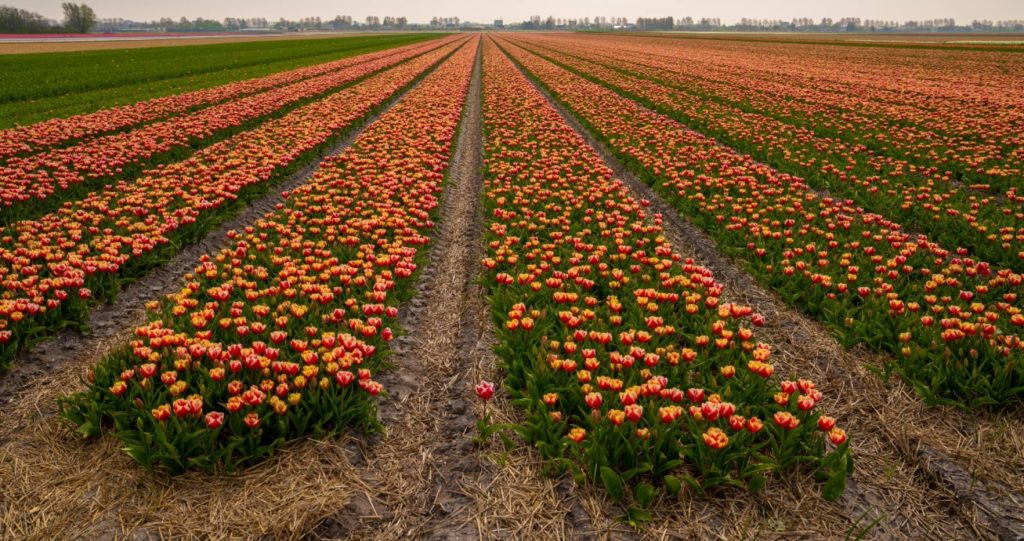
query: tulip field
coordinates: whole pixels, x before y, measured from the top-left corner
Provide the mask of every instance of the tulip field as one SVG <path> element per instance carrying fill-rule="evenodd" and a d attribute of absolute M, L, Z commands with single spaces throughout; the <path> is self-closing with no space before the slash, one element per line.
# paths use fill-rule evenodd
<path fill-rule="evenodd" d="M 183 61 L 182 52 L 168 46 L 143 49 L 75 50 L 42 54 L 0 54 L 0 70 L 7 75 L 0 84 L 0 128 L 6 128 L 73 119 L 83 120 L 82 115 L 128 105 L 139 114 L 149 108 L 148 100 L 164 97 L 175 99 L 187 96 L 193 91 L 212 90 L 216 87 L 247 80 L 251 84 L 264 84 L 279 73 L 314 65 L 328 65 L 347 56 L 355 56 L 436 38 L 438 34 L 421 33 L 362 36 L 352 35 L 329 39 L 307 39 L 278 43 L 266 42 L 232 43 L 227 46 L 203 45 L 188 49 L 188 61 Z M 216 91 L 207 98 L 217 97 Z"/>
<path fill-rule="evenodd" d="M 612 148 L 643 168 L 641 173 L 666 178 L 662 188 L 677 207 L 723 240 L 724 249 L 752 262 L 753 270 L 793 305 L 813 313 L 831 326 L 844 344 L 860 344 L 887 349 L 900 359 L 896 369 L 908 377 L 927 400 L 960 402 L 967 405 L 1000 404 L 1016 400 L 1024 389 L 1024 366 L 1020 364 L 1024 316 L 1016 302 L 1022 276 L 1018 273 L 1024 252 L 1014 253 L 1014 242 L 1022 235 L 1020 201 L 1011 182 L 997 180 L 1022 176 L 1009 157 L 996 168 L 979 166 L 986 153 L 979 149 L 969 157 L 949 156 L 977 168 L 975 179 L 952 181 L 947 170 L 939 180 L 908 174 L 906 189 L 897 182 L 888 195 L 906 194 L 900 203 L 885 204 L 878 190 L 884 168 L 875 166 L 875 175 L 859 182 L 852 164 L 841 169 L 808 151 L 796 152 L 778 140 L 743 144 L 780 146 L 793 174 L 760 165 L 739 170 L 732 164 L 752 159 L 695 132 L 646 138 L 638 130 L 666 133 L 657 123 L 674 123 L 674 118 L 651 111 L 646 119 L 636 114 L 637 103 L 590 79 L 551 63 L 541 63 L 524 51 L 523 61 L 543 71 L 542 80 L 611 142 Z M 940 217 L 903 221 L 903 213 L 914 207 L 914 182 L 926 185 L 938 181 L 941 190 L 924 189 L 923 212 Z M 793 176 L 809 164 L 824 171 L 813 181 Z M 804 139 L 809 148 L 838 149 L 829 139 L 818 142 L 808 134 Z M 1001 241 L 1002 262 L 990 262 L 982 255 Z M 990 215 L 1005 218 L 988 224 L 977 211 L 984 205 L 994 208 Z M 969 225 L 958 229 L 941 219 L 954 216 Z M 913 165 L 894 161 L 898 171 L 919 172 Z M 941 244 L 926 235 L 932 231 L 954 243 Z M 645 94 L 665 104 L 671 93 Z M 976 236 L 977 231 L 1001 231 L 1002 236 Z M 739 129 L 727 128 L 732 138 L 741 139 Z M 735 121 L 746 124 L 748 119 L 737 110 Z M 890 153 L 906 156 L 907 152 L 886 147 Z M 674 104 L 663 107 L 674 112 L 683 108 Z M 829 172 L 835 175 L 829 182 L 822 180 Z M 743 211 L 725 216 L 723 210 Z M 763 151 L 766 157 L 780 148 Z"/>
<path fill-rule="evenodd" d="M 212 50 L 194 69 L 219 74 L 217 83 L 13 125 L 0 131 L 0 477 L 0 538 L 541 539 L 1019 539 L 1024 533 L 1024 58 L 1014 52 L 618 34 L 499 32 L 382 36 L 340 45 L 289 45 L 261 65 L 207 45 L 175 47 L 176 54 Z M 144 68 L 173 81 L 180 68 L 161 70 L 157 50 Z"/>

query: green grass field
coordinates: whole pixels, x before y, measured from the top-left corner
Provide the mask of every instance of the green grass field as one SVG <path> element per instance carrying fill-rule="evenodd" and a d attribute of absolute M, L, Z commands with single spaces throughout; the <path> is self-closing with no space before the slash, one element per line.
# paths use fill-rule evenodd
<path fill-rule="evenodd" d="M 440 34 L 393 34 L 280 41 L 263 41 L 187 46 L 10 55 L 0 55 L 0 72 L 5 74 L 0 80 L 0 128 L 29 124 L 55 117 L 63 117 L 167 95 L 215 86 L 237 80 L 261 76 L 281 71 L 436 38 Z"/>

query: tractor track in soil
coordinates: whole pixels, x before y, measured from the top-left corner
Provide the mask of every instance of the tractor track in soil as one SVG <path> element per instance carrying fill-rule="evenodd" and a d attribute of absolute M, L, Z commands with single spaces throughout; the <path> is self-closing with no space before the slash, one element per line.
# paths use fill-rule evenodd
<path fill-rule="evenodd" d="M 543 475 L 541 460 L 525 445 L 507 451 L 497 439 L 478 443 L 475 422 L 485 413 L 472 388 L 481 379 L 500 381 L 490 309 L 481 283 L 483 250 L 481 83 L 482 73 L 480 48 L 442 203 L 440 226 L 418 286 L 419 294 L 398 314 L 405 333 L 393 342 L 395 369 L 379 377 L 390 395 L 380 410 L 386 433 L 370 443 L 349 446 L 361 468 L 361 490 L 345 506 L 308 533 L 307 539 L 571 539 L 593 537 L 598 530 L 593 521 L 600 511 L 588 510 L 568 479 L 552 479 Z M 515 422 L 518 417 L 500 389 L 487 406 L 493 422 Z"/>
<path fill-rule="evenodd" d="M 364 490 L 307 534 L 308 539 L 478 539 L 471 515 L 471 501 L 460 487 L 466 478 L 478 476 L 482 466 L 474 445 L 475 419 L 472 370 L 473 343 L 481 334 L 483 321 L 476 315 L 483 300 L 474 282 L 479 273 L 482 250 L 482 218 L 479 211 L 481 188 L 480 54 L 478 50 L 441 201 L 439 225 L 430 245 L 427 264 L 418 279 L 416 296 L 399 310 L 399 324 L 404 333 L 391 343 L 393 368 L 378 377 L 389 395 L 379 408 L 384 433 L 354 446 Z"/>
<path fill-rule="evenodd" d="M 719 251 L 712 237 L 689 222 L 619 161 L 612 152 L 577 120 L 575 116 L 516 62 L 529 81 L 599 155 L 636 198 L 650 200 L 651 210 L 664 216 L 665 235 L 679 252 L 713 271 L 717 280 L 726 285 L 725 296 L 733 301 L 749 305 L 767 318 L 765 326 L 757 330 L 761 339 L 772 345 L 783 374 L 795 373 L 814 379 L 825 392 L 827 409 L 850 431 L 855 468 L 839 506 L 820 504 L 819 510 L 843 515 L 849 523 L 864 526 L 879 519 L 869 535 L 877 538 L 966 537 L 1024 539 L 1024 508 L 1011 487 L 995 492 L 973 482 L 972 472 L 933 442 L 934 431 L 919 423 L 949 416 L 962 425 L 957 434 L 974 430 L 975 420 L 947 407 L 938 413 L 924 406 L 907 386 L 894 379 L 887 385 L 863 367 L 888 362 L 883 356 L 858 348 L 846 351 L 821 324 L 787 306 L 780 297 L 761 288 L 751 274 Z M 857 528 L 817 533 L 841 536 Z M 920 428 L 909 434 L 901 429 L 916 425 Z M 962 444 L 941 446 L 960 449 Z M 801 506 L 811 503 L 803 498 Z"/>
<path fill-rule="evenodd" d="M 112 303 L 93 307 L 85 333 L 67 330 L 18 357 L 11 370 L 0 379 L 0 471 L 12 500 L 0 502 L 0 539 L 151 539 L 168 537 L 202 539 L 237 537 L 278 539 L 295 537 L 332 512 L 337 499 L 358 488 L 352 484 L 351 437 L 320 441 L 306 439 L 283 448 L 270 459 L 236 475 L 191 473 L 171 478 L 146 472 L 120 450 L 114 438 L 105 437 L 83 443 L 57 415 L 56 397 L 81 389 L 80 375 L 98 359 L 127 340 L 135 327 L 146 322 L 144 303 L 176 291 L 202 254 L 215 252 L 231 244 L 225 233 L 253 223 L 285 200 L 281 194 L 307 183 L 324 159 L 343 152 L 370 126 L 448 59 L 450 55 L 425 70 L 415 80 L 345 132 L 344 136 L 294 173 L 271 186 L 268 193 L 246 204 L 245 208 L 203 236 L 200 242 L 183 247 L 170 260 L 124 288 Z M 250 496 L 258 505 L 245 506 L 241 500 Z M 279 499 L 286 495 L 293 500 L 281 505 Z M 271 513 L 265 506 L 276 500 Z M 180 496 L 193 491 L 197 496 Z"/>

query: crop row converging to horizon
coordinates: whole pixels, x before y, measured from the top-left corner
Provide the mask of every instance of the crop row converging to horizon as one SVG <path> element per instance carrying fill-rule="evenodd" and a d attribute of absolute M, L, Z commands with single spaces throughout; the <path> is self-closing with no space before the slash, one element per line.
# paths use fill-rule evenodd
<path fill-rule="evenodd" d="M 265 62 L 274 73 L 237 71 L 245 63 L 208 60 L 209 73 L 232 67 L 232 77 L 183 92 L 159 93 L 0 131 L 0 370 L 18 369 L 28 350 L 68 328 L 84 329 L 98 306 L 220 227 L 229 217 L 292 181 L 270 212 L 228 232 L 181 277 L 177 292 L 145 302 L 147 321 L 91 364 L 78 391 L 60 398 L 60 413 L 84 437 L 114 437 L 143 467 L 174 473 L 247 467 L 296 439 L 381 430 L 377 404 L 388 395 L 377 374 L 387 369 L 403 306 L 413 298 L 439 222 L 448 220 L 441 206 L 468 100 L 480 99 L 482 132 L 482 275 L 502 378 L 497 388 L 516 405 L 514 425 L 479 424 L 483 440 L 498 432 L 534 447 L 548 465 L 629 504 L 627 517 L 641 523 L 658 495 L 731 486 L 754 491 L 793 471 L 819 479 L 823 498 L 838 499 L 857 458 L 834 400 L 807 376 L 776 368 L 777 346 L 762 336 L 767 315 L 734 300 L 740 294 L 670 240 L 664 207 L 714 240 L 714 248 L 787 306 L 808 315 L 844 346 L 877 352 L 876 377 L 905 381 L 925 404 L 996 414 L 1019 405 L 1024 394 L 1024 277 L 1024 111 L 1023 62 L 988 51 L 957 52 L 848 48 L 836 51 L 809 44 L 680 41 L 672 38 L 573 34 L 504 34 L 361 38 L 331 46 L 291 47 Z M 622 179 L 627 175 L 649 186 L 657 206 Z M 496 387 L 483 381 L 476 392 L 486 402 Z"/>

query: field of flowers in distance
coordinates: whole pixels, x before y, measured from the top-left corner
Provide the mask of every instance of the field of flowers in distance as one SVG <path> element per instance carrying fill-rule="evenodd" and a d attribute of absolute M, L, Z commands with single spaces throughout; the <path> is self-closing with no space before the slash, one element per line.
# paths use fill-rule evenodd
<path fill-rule="evenodd" d="M 127 538 L 222 539 L 1021 539 L 1024 534 L 1024 57 L 1015 49 L 956 46 L 642 33 L 464 32 L 235 43 L 63 54 L 135 64 L 107 78 L 81 62 L 81 77 L 34 78 L 70 56 L 19 54 L 19 78 L 0 85 L 0 111 L 11 111 L 0 140 L 0 539 Z"/>

